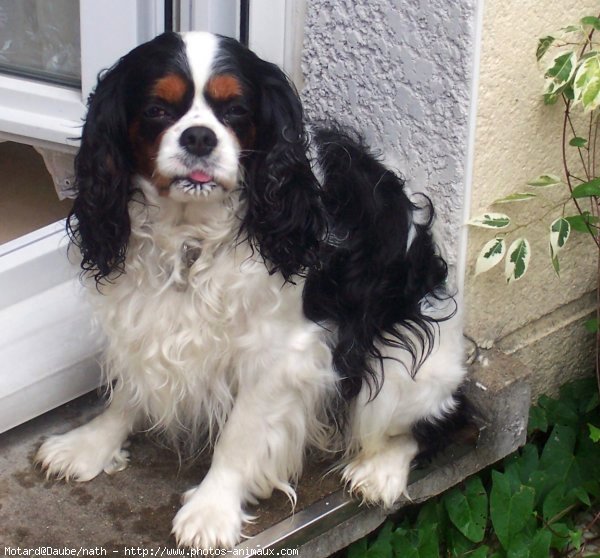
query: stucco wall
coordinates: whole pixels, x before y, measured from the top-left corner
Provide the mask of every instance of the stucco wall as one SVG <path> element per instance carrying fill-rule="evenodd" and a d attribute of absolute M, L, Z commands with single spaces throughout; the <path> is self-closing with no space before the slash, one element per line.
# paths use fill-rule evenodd
<path fill-rule="evenodd" d="M 315 120 L 336 120 L 360 130 L 371 145 L 384 154 L 386 158 L 407 180 L 408 185 L 415 191 L 425 191 L 433 198 L 442 227 L 446 251 L 451 263 L 456 263 L 462 216 L 473 44 L 474 0 L 462 0 L 458 2 L 407 0 L 309 0 L 307 9 L 303 59 L 304 84 L 302 95 L 308 118 Z"/>
<path fill-rule="evenodd" d="M 541 95 L 543 77 L 535 59 L 537 39 L 579 20 L 582 16 L 596 14 L 599 8 L 597 0 L 507 0 L 503 1 L 487 0 L 484 7 L 471 205 L 471 216 L 486 211 L 493 200 L 525 187 L 527 181 L 544 172 L 562 173 L 561 157 L 562 103 L 549 107 L 543 105 Z M 515 354 L 535 371 L 534 391 L 549 391 L 572 375 L 591 371 L 593 339 L 585 334 L 582 323 L 593 308 L 593 291 L 596 280 L 595 254 L 586 238 L 573 236 L 568 247 L 561 253 L 561 278 L 557 278 L 548 259 L 548 228 L 552 214 L 518 233 L 532 241 L 532 256 L 530 270 L 522 280 L 507 286 L 503 277 L 503 265 L 475 278 L 473 274 L 475 259 L 484 242 L 492 237 L 492 233 L 476 229 L 470 229 L 466 284 L 467 332 L 481 344 L 494 343 L 506 352 Z M 562 192 L 551 192 L 548 203 L 530 202 L 526 204 L 495 206 L 493 210 L 509 212 L 519 223 L 526 223 L 544 214 Z"/>

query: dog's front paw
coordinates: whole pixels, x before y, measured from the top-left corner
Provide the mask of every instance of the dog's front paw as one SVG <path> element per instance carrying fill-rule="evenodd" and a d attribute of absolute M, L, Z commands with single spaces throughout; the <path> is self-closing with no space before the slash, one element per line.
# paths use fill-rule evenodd
<path fill-rule="evenodd" d="M 240 540 L 243 522 L 250 519 L 242 510 L 241 500 L 225 490 L 216 490 L 209 485 L 204 483 L 199 486 L 186 492 L 184 496 L 184 504 L 173 520 L 173 533 L 179 546 L 207 549 L 230 549 Z"/>
<path fill-rule="evenodd" d="M 345 467 L 343 474 L 343 479 L 350 491 L 358 496 L 366 503 L 380 505 L 388 509 L 392 508 L 395 502 L 399 500 L 403 494 L 408 497 L 406 492 L 408 477 L 412 461 L 416 455 L 418 448 L 417 443 L 409 436 L 398 436 L 392 439 L 379 450 L 374 452 L 361 452 Z"/>
<path fill-rule="evenodd" d="M 109 474 L 122 470 L 127 466 L 129 454 L 121 448 L 120 440 L 118 443 L 113 440 L 96 436 L 93 429 L 87 425 L 62 435 L 53 436 L 47 439 L 38 450 L 34 461 L 50 476 L 83 482 L 91 480 L 103 471 Z"/>

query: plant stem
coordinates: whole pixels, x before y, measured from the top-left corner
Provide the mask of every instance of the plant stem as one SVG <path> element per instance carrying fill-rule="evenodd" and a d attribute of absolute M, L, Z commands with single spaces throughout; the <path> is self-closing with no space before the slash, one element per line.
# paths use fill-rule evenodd
<path fill-rule="evenodd" d="M 589 169 L 589 164 L 586 165 L 586 163 L 582 153 L 582 148 L 577 146 L 578 153 L 582 164 L 583 170 L 588 181 L 591 179 Z M 577 133 L 572 122 L 570 115 L 570 102 L 566 104 L 565 113 L 572 133 L 574 137 L 577 137 Z M 589 151 L 588 156 L 589 158 Z M 564 101 L 564 95 L 563 98 Z"/>
<path fill-rule="evenodd" d="M 597 274 L 596 297 L 596 322 L 597 326 L 596 337 L 596 366 L 595 366 L 597 385 L 600 393 L 600 329 L 597 324 L 600 324 L 600 255 L 597 253 Z M 599 513 L 594 519 L 595 522 L 600 515 Z M 595 235 L 598 236 L 598 233 Z"/>
<path fill-rule="evenodd" d="M 569 115 L 571 102 L 562 95 L 565 106 L 565 116 L 563 120 L 562 145 L 562 150 L 563 166 L 569 190 L 572 196 L 573 188 L 571 180 L 571 174 L 569 170 L 567 159 L 567 152 L 566 148 L 567 144 L 567 127 L 570 121 L 570 117 Z M 590 231 L 590 235 L 600 252 L 600 239 Z M 580 215 L 583 215 L 583 211 L 580 206 L 577 199 L 573 198 L 573 201 Z"/>

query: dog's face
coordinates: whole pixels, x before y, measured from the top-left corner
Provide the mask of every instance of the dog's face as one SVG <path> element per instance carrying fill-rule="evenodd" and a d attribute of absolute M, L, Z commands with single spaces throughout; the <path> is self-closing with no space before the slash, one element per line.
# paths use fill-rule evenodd
<path fill-rule="evenodd" d="M 71 237 L 82 253 L 84 270 L 89 272 L 98 280 L 123 273 L 130 232 L 129 203 L 139 184 L 135 177 L 145 177 L 142 190 L 182 203 L 219 203 L 234 190 L 240 193 L 239 238 L 246 238 L 264 258 L 272 272 L 280 270 L 286 279 L 314 263 L 319 238 L 323 229 L 323 219 L 319 212 L 318 187 L 307 157 L 301 104 L 293 87 L 279 68 L 257 56 L 235 40 L 206 33 L 195 32 L 186 34 L 165 33 L 131 51 L 101 77 L 89 103 L 89 107 L 75 166 L 78 195 L 68 222 Z"/>
<path fill-rule="evenodd" d="M 211 199 L 235 188 L 240 178 L 242 153 L 252 151 L 256 135 L 256 95 L 249 80 L 245 78 L 236 66 L 234 53 L 227 50 L 224 42 L 214 35 L 203 33 L 191 33 L 167 46 L 171 51 L 168 57 L 169 62 L 159 76 L 142 85 L 142 98 L 137 111 L 130 115 L 128 129 L 137 172 L 149 179 L 161 196 L 168 196 L 181 202 Z"/>

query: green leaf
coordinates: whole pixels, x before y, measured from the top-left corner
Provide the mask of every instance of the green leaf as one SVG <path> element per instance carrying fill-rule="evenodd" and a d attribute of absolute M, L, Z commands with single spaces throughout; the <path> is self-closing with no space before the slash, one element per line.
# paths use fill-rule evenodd
<path fill-rule="evenodd" d="M 589 507 L 593 504 L 592 503 L 587 492 L 584 487 L 577 487 L 572 489 L 570 493 L 575 499 Z"/>
<path fill-rule="evenodd" d="M 544 520 L 549 524 L 551 524 L 563 518 L 563 515 L 579 500 L 572 491 L 566 491 L 564 485 L 559 484 L 550 491 L 544 500 L 542 508 Z"/>
<path fill-rule="evenodd" d="M 546 529 L 541 529 L 536 533 L 534 537 L 531 545 L 529 554 L 530 558 L 546 558 L 551 555 L 550 552 L 550 547 L 552 540 L 552 535 L 550 531 Z"/>
<path fill-rule="evenodd" d="M 572 146 L 580 148 L 581 147 L 585 147 L 588 142 L 588 140 L 584 138 L 576 136 L 577 137 L 573 137 L 569 142 L 569 145 Z"/>
<path fill-rule="evenodd" d="M 527 181 L 527 185 L 535 187 L 550 187 L 562 184 L 560 177 L 550 174 L 543 174 L 528 182 Z"/>
<path fill-rule="evenodd" d="M 528 268 L 531 252 L 530 245 L 527 239 L 523 238 L 519 238 L 512 243 L 508 250 L 508 254 L 505 265 L 505 275 L 508 284 L 520 279 L 524 276 Z"/>
<path fill-rule="evenodd" d="M 532 473 L 539 467 L 539 458 L 538 449 L 532 444 L 526 444 L 521 451 L 521 458 L 519 464 L 520 477 L 523 484 L 527 484 L 528 483 Z"/>
<path fill-rule="evenodd" d="M 552 527 L 552 540 L 551 547 L 557 550 L 561 551 L 565 549 L 569 544 L 570 540 L 569 539 L 570 529 L 566 524 L 562 523 L 555 523 Z"/>
<path fill-rule="evenodd" d="M 566 216 L 565 218 L 571 226 L 572 230 L 579 232 L 586 233 L 591 232 L 591 227 L 599 221 L 598 217 L 592 215 L 588 212 L 584 212 L 583 214 L 570 216 Z"/>
<path fill-rule="evenodd" d="M 590 439 L 595 443 L 596 443 L 600 442 L 600 428 L 588 423 L 588 426 L 590 434 Z"/>
<path fill-rule="evenodd" d="M 548 428 L 548 422 L 545 410 L 538 406 L 534 406 L 530 408 L 529 416 L 528 431 L 530 434 L 536 431 L 546 432 Z"/>
<path fill-rule="evenodd" d="M 538 196 L 532 193 L 514 193 L 502 198 L 496 200 L 492 202 L 492 205 L 497 204 L 509 203 L 516 202 L 528 201 Z"/>
<path fill-rule="evenodd" d="M 510 218 L 506 215 L 502 213 L 486 213 L 484 214 L 473 218 L 466 224 L 470 225 L 483 228 L 496 229 L 500 229 L 505 228 L 509 226 L 511 222 Z"/>
<path fill-rule="evenodd" d="M 539 406 L 544 409 L 548 422 L 552 426 L 559 424 L 575 428 L 579 425 L 579 410 L 577 402 L 567 397 L 562 397 L 558 400 L 542 395 L 538 401 Z"/>
<path fill-rule="evenodd" d="M 490 550 L 488 546 L 484 545 L 477 548 L 477 549 L 472 552 L 468 554 L 468 558 L 487 558 L 489 551 Z"/>
<path fill-rule="evenodd" d="M 479 477 L 472 477 L 467 481 L 464 492 L 457 488 L 449 492 L 444 499 L 444 504 L 450 520 L 459 531 L 466 537 L 473 542 L 478 543 L 482 541 L 484 537 L 487 520 L 488 499 L 487 494 Z"/>
<path fill-rule="evenodd" d="M 468 539 L 456 528 L 451 523 L 444 534 L 444 539 L 450 555 L 455 558 L 462 558 L 469 555 L 476 547 L 478 543 L 474 543 Z M 400 553 L 396 556 L 404 558 L 404 554 Z"/>
<path fill-rule="evenodd" d="M 537 447 L 529 442 L 521 450 L 505 460 L 504 467 L 504 472 L 509 478 L 511 488 L 514 492 L 522 484 L 528 485 L 532 474 L 538 469 L 539 463 L 539 457 Z"/>
<path fill-rule="evenodd" d="M 580 21 L 582 25 L 588 25 L 593 26 L 596 30 L 600 30 L 600 20 L 598 17 L 594 16 L 585 16 L 587 17 L 583 17 Z"/>
<path fill-rule="evenodd" d="M 367 554 L 367 539 L 363 538 L 354 543 L 349 547 L 348 551 L 347 558 L 364 558 Z"/>
<path fill-rule="evenodd" d="M 581 198 L 593 196 L 600 196 L 600 177 L 593 179 L 590 181 L 580 184 L 574 188 L 573 187 L 572 196 L 574 198 Z"/>
<path fill-rule="evenodd" d="M 517 491 L 511 490 L 509 479 L 504 474 L 492 470 L 492 488 L 490 496 L 490 517 L 496 534 L 503 548 L 507 551 L 515 538 L 526 526 L 533 513 L 535 492 L 531 487 L 521 485 Z"/>
<path fill-rule="evenodd" d="M 574 454 L 576 439 L 576 431 L 574 427 L 558 424 L 554 427 L 542 452 L 539 469 L 532 474 L 530 483 L 535 489 L 537 503 L 543 502 L 552 489 L 560 485 L 564 487 L 565 493 L 582 484 L 583 480 L 580 461 Z"/>
<path fill-rule="evenodd" d="M 560 471 L 560 478 L 564 479 L 568 473 L 568 464 L 572 461 L 576 440 L 575 429 L 571 426 L 557 423 L 554 427 L 541 455 L 540 466 L 543 469 L 552 469 Z"/>
<path fill-rule="evenodd" d="M 392 532 L 391 543 L 394 556 L 400 556 L 410 558 L 420 558 L 419 553 L 419 537 L 417 529 L 399 528 Z M 371 558 L 370 553 L 364 558 Z"/>
<path fill-rule="evenodd" d="M 599 325 L 598 318 L 591 318 L 584 323 L 584 326 L 589 333 L 597 333 L 599 329 Z"/>
<path fill-rule="evenodd" d="M 574 74 L 577 66 L 577 56 L 575 52 L 566 52 L 557 55 L 552 61 L 550 66 L 545 74 L 546 82 L 546 94 L 555 94 L 570 81 Z"/>
<path fill-rule="evenodd" d="M 590 111 L 596 109 L 600 104 L 600 52 L 593 51 L 588 53 L 584 60 L 580 64 L 575 75 L 573 85 L 575 102 L 581 102 L 585 111 Z"/>
<path fill-rule="evenodd" d="M 583 532 L 580 530 L 571 530 L 569 533 L 569 537 L 571 545 L 576 549 L 574 550 L 579 550 L 581 547 L 582 542 L 583 538 Z"/>
<path fill-rule="evenodd" d="M 419 528 L 418 533 L 418 552 L 419 558 L 439 558 L 440 553 L 439 544 L 439 538 L 437 524 L 427 524 Z M 404 556 L 404 552 L 399 555 Z"/>
<path fill-rule="evenodd" d="M 478 275 L 489 270 L 500 262 L 505 254 L 506 244 L 505 240 L 502 238 L 494 238 L 486 243 L 481 250 L 476 261 L 475 275 Z"/>
<path fill-rule="evenodd" d="M 560 387 L 558 404 L 563 404 L 571 409 L 575 415 L 579 418 L 589 413 L 600 406 L 600 400 L 595 379 L 590 377 L 570 382 Z M 572 426 L 578 426 L 580 422 L 574 422 Z M 564 424 L 570 424 L 565 422 Z"/>
<path fill-rule="evenodd" d="M 376 539 L 369 548 L 367 553 L 365 556 L 368 558 L 393 558 L 392 535 L 393 524 L 391 521 L 387 521 L 379 532 Z"/>
<path fill-rule="evenodd" d="M 547 36 L 539 39 L 538 44 L 536 51 L 536 58 L 538 62 L 545 54 L 548 50 L 552 44 L 554 42 L 555 38 L 551 36 Z"/>

